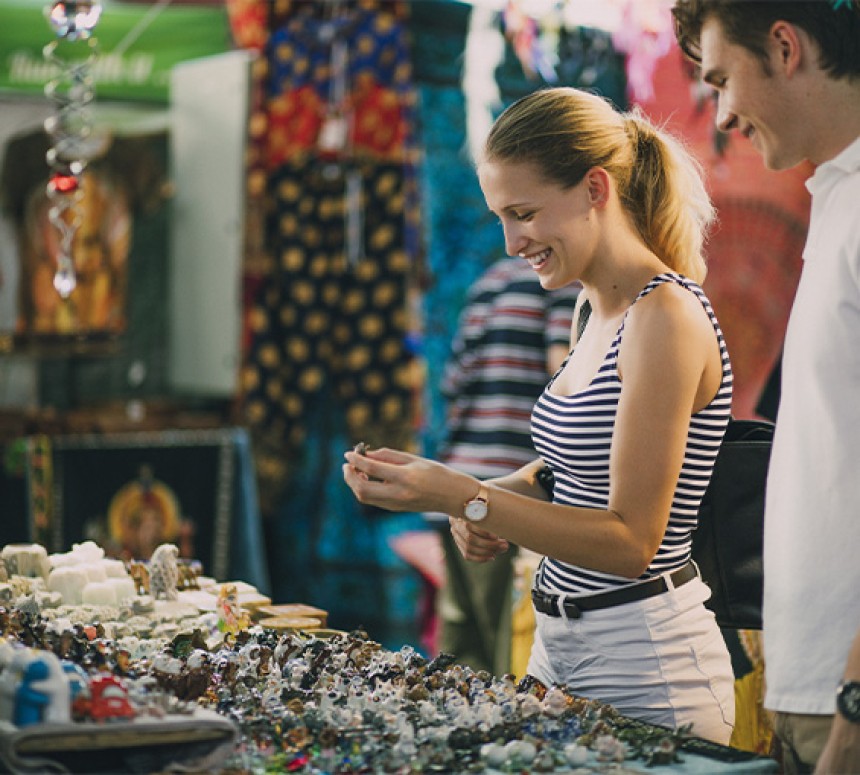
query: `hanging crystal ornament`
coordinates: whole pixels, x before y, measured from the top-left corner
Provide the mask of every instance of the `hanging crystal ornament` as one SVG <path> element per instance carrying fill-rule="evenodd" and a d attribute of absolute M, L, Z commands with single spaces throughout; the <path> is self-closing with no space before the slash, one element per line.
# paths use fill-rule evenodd
<path fill-rule="evenodd" d="M 101 14 L 101 3 L 86 0 L 53 2 L 44 11 L 57 38 L 43 48 L 44 58 L 55 67 L 56 74 L 45 86 L 44 93 L 54 104 L 56 112 L 45 121 L 44 127 L 53 144 L 45 156 L 51 172 L 46 189 L 50 204 L 49 219 L 60 235 L 54 286 L 62 298 L 69 298 L 77 283 L 72 252 L 74 237 L 82 218 L 76 206 L 82 197 L 82 175 L 97 143 L 93 143 L 89 106 L 94 99 L 93 62 L 97 55 L 97 42 L 92 34 Z M 79 41 L 86 47 L 82 57 L 76 50 L 73 56 L 65 56 L 69 46 L 60 47 L 64 41 L 72 45 Z"/>
<path fill-rule="evenodd" d="M 101 14 L 101 4 L 90 0 L 66 0 L 52 3 L 46 10 L 49 21 L 57 36 L 71 41 L 90 38 Z"/>

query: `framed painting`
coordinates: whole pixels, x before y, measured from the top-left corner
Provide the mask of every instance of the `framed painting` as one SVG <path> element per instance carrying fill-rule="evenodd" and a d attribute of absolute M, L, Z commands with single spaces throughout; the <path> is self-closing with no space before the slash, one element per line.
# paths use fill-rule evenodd
<path fill-rule="evenodd" d="M 125 559 L 147 560 L 160 543 L 176 543 L 182 557 L 201 561 L 205 574 L 224 579 L 229 576 L 235 470 L 234 435 L 229 429 L 74 435 L 30 438 L 27 471 L 32 537 L 53 552 L 67 552 L 73 544 L 91 539 L 103 547 L 109 556 Z"/>

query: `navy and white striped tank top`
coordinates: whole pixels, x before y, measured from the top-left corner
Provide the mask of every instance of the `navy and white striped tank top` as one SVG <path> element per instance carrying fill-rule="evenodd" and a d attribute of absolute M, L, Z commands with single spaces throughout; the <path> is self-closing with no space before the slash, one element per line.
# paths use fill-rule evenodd
<path fill-rule="evenodd" d="M 622 384 L 617 371 L 618 352 L 626 321 L 626 314 L 595 377 L 586 389 L 569 396 L 557 396 L 549 392 L 553 378 L 536 403 L 532 415 L 532 436 L 535 448 L 552 470 L 555 478 L 554 502 L 597 509 L 608 509 L 610 448 Z M 634 300 L 634 304 L 662 283 L 673 281 L 696 295 L 712 322 L 718 340 L 722 362 L 722 379 L 718 392 L 710 404 L 692 416 L 683 463 L 673 498 L 667 528 L 658 551 L 641 580 L 682 567 L 690 558 L 692 533 L 696 526 L 698 509 L 710 478 L 716 456 L 730 416 L 733 378 L 729 357 L 720 327 L 709 301 L 700 287 L 691 280 L 673 273 L 664 273 L 653 278 Z M 569 564 L 545 556 L 538 571 L 538 583 L 542 589 L 566 594 L 583 595 L 632 583 L 630 579 Z"/>

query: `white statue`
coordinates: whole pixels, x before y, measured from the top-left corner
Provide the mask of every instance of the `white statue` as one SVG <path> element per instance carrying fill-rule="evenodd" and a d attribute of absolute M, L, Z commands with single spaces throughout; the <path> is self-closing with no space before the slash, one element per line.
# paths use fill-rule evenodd
<path fill-rule="evenodd" d="M 178 601 L 178 583 L 179 575 L 177 558 L 179 553 L 178 548 L 172 544 L 162 544 L 156 548 L 152 555 L 149 563 L 150 583 L 150 593 L 155 600 L 162 599 L 170 601 Z"/>

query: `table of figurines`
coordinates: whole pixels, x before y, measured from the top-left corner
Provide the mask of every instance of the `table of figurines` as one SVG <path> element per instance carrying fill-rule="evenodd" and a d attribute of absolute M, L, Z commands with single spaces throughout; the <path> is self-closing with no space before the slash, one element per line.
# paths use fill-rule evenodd
<path fill-rule="evenodd" d="M 100 546 L 85 541 L 65 553 L 50 555 L 38 544 L 11 544 L 0 551 L 0 769 L 15 772 L 34 771 L 40 765 L 57 772 L 155 772 L 179 765 L 189 771 L 232 773 L 625 772 L 776 772 L 775 761 L 705 742 L 684 730 L 669 730 L 624 718 L 607 704 L 583 699 L 561 687 L 474 671 L 445 653 L 429 659 L 408 645 L 396 651 L 385 649 L 363 632 L 330 630 L 325 610 L 301 603 L 276 604 L 247 583 L 207 578 L 198 564 L 181 560 L 175 545 L 161 545 L 148 562 L 125 562 L 107 557 Z"/>

